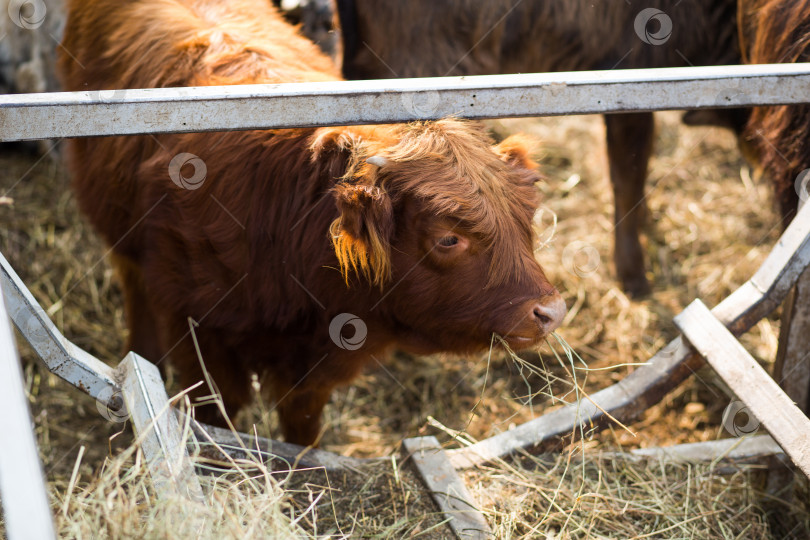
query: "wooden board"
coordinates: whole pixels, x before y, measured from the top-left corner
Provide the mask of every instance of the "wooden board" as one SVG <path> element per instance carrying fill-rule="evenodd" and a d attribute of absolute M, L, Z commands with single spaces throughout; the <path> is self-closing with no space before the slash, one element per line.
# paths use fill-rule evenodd
<path fill-rule="evenodd" d="M 810 269 L 805 269 L 786 300 L 782 315 L 779 344 L 774 367 L 774 379 L 806 414 L 810 415 Z M 802 182 L 801 188 L 799 208 L 806 206 L 809 195 L 806 182 Z"/>
<path fill-rule="evenodd" d="M 467 489 L 436 438 L 431 436 L 407 439 L 403 440 L 403 449 L 406 456 L 412 459 L 420 475 L 440 509 L 450 519 L 449 524 L 458 539 L 491 539 L 493 534 L 485 518 L 473 504 Z"/>
<path fill-rule="evenodd" d="M 344 456 L 323 450 L 255 436 L 197 422 L 192 419 L 191 426 L 195 438 L 196 452 L 212 464 L 218 464 L 224 470 L 228 469 L 230 460 L 254 460 L 264 464 L 273 470 L 291 470 L 295 468 L 321 468 L 328 471 L 353 470 L 372 461 L 386 460 L 390 458 L 354 458 Z M 175 412 L 181 424 L 186 417 L 182 413 Z M 217 465 L 208 468 L 214 470 Z"/>
<path fill-rule="evenodd" d="M 741 462 L 752 462 L 771 456 L 778 456 L 784 453 L 782 449 L 769 435 L 755 435 L 747 437 L 683 444 L 666 447 L 643 448 L 631 450 L 630 454 L 637 457 L 661 459 L 666 461 L 687 462 L 710 462 L 714 461 Z"/>
<path fill-rule="evenodd" d="M 143 451 L 155 489 L 159 497 L 168 498 L 179 495 L 201 503 L 204 499 L 202 490 L 189 457 L 179 424 L 170 406 L 163 382 L 157 367 L 131 351 L 121 363 L 120 369 L 124 376 L 122 387 L 123 397 L 137 436 L 137 441 Z"/>
<path fill-rule="evenodd" d="M 806 270 L 799 279 L 794 289 L 786 300 L 782 318 L 782 326 L 780 332 L 779 346 L 774 367 L 774 378 L 789 396 L 805 414 L 810 414 L 810 270 Z"/>
<path fill-rule="evenodd" d="M 798 468 L 810 478 L 810 421 L 777 384 L 701 301 L 696 300 L 674 319 L 676 324 L 691 344 L 708 362 L 717 373 L 782 448 Z"/>

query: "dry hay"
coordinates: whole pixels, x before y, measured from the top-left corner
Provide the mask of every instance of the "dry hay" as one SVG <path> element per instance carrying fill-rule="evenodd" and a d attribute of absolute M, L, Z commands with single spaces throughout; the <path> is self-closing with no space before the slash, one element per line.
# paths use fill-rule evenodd
<path fill-rule="evenodd" d="M 790 523 L 789 528 L 775 528 L 766 518 L 770 502 L 757 487 L 763 474 L 755 468 L 740 468 L 729 474 L 719 475 L 712 464 L 681 464 L 669 462 L 641 461 L 594 452 L 539 457 L 527 457 L 515 464 L 502 463 L 490 468 L 467 472 L 464 477 L 474 496 L 485 510 L 497 538 L 760 538 L 804 538 L 808 524 L 805 516 L 803 524 Z M 778 502 L 780 511 L 806 515 L 807 507 Z"/>
<path fill-rule="evenodd" d="M 697 296 L 711 307 L 751 276 L 781 232 L 766 182 L 750 178 L 731 134 L 718 129 L 680 127 L 676 112 L 659 115 L 660 134 L 650 173 L 646 246 L 652 260 L 653 295 L 642 301 L 631 301 L 616 287 L 612 266 L 612 193 L 605 175 L 602 122 L 598 116 L 492 122 L 495 134 L 524 130 L 541 138 L 546 231 L 557 226 L 537 255 L 571 310 L 560 334 L 584 360 L 584 364 L 555 357 L 547 345 L 516 360 L 502 353 L 465 358 L 442 355 L 420 359 L 398 353 L 335 395 L 324 416 L 323 448 L 355 457 L 396 455 L 401 438 L 431 434 L 453 447 L 452 432 L 478 441 L 620 380 L 677 334 L 670 319 Z M 625 430 L 615 426 L 556 455 L 537 460 L 525 459 L 465 473 L 467 483 L 500 537 L 533 537 L 553 530 L 561 537 L 628 537 L 651 534 L 661 537 L 784 537 L 767 516 L 790 516 L 801 537 L 809 529 L 807 511 L 763 499 L 758 474 L 745 468 L 730 476 L 718 476 L 712 467 L 650 463 L 600 457 L 602 451 L 710 440 L 728 436 L 719 424 L 723 409 L 731 402 L 710 370 L 704 369 Z M 0 232 L 0 248 L 67 337 L 111 364 L 120 361 L 125 332 L 120 291 L 103 257 L 104 248 L 78 215 L 63 169 L 50 160 L 6 151 L 0 158 L 0 197 L 0 217 L 7 226 Z M 154 505 L 127 426 L 104 421 L 92 401 L 46 373 L 23 346 L 29 393 L 56 514 L 60 515 L 79 447 L 86 447 L 65 517 L 57 517 L 61 533 L 82 538 L 101 529 L 111 536 L 170 534 L 183 512 L 176 502 Z M 263 493 L 251 492 L 250 485 L 219 485 L 210 493 L 218 505 L 208 512 L 204 538 L 273 530 L 249 506 L 261 507 L 268 516 L 285 515 L 277 526 L 295 525 L 306 535 L 402 537 L 419 533 L 440 538 L 449 534 L 407 465 L 387 462 L 344 477 L 316 472 L 254 481 L 270 487 Z M 755 357 L 767 365 L 777 349 L 778 316 L 760 322 L 742 341 Z M 271 408 L 258 402 L 236 420 L 239 429 L 277 437 Z M 561 264 L 567 247 L 574 244 L 599 255 L 596 266 Z"/>
<path fill-rule="evenodd" d="M 80 448 L 70 480 L 57 479 L 49 483 L 59 536 L 73 538 L 203 538 L 219 539 L 264 538 L 350 538 L 356 535 L 397 538 L 419 536 L 426 538 L 443 538 L 445 518 L 436 510 L 429 496 L 421 490 L 417 479 L 409 469 L 400 469 L 396 461 L 374 462 L 351 471 L 329 472 L 318 468 L 275 472 L 271 466 L 256 459 L 223 459 L 221 463 L 213 463 L 209 457 L 191 456 L 197 466 L 205 504 L 178 497 L 158 499 L 152 488 L 143 456 L 134 444 L 113 457 L 105 459 L 101 468 L 91 474 L 88 482 L 82 482 L 80 473 L 84 447 Z"/>

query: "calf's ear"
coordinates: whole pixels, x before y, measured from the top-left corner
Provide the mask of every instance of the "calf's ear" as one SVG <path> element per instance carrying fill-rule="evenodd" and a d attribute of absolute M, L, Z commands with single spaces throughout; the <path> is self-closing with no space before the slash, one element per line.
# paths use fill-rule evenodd
<path fill-rule="evenodd" d="M 537 147 L 537 141 L 519 134 L 508 137 L 493 148 L 502 161 L 519 172 L 521 181 L 528 183 L 533 183 L 543 179 L 538 172 L 538 164 L 534 161 L 530 157 Z"/>
<path fill-rule="evenodd" d="M 334 189 L 339 216 L 331 225 L 330 230 L 332 241 L 341 270 L 348 285 L 349 271 L 354 271 L 357 275 L 380 287 L 389 279 L 391 274 L 390 243 L 394 228 L 393 211 L 391 200 L 385 190 L 377 186 L 358 183 L 340 183 Z"/>

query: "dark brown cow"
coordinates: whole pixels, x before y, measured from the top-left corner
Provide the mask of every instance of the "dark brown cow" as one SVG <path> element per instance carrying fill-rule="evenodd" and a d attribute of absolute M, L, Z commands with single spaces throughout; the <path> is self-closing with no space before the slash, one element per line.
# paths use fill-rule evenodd
<path fill-rule="evenodd" d="M 287 2 L 280 0 L 271 0 L 289 22 L 295 25 L 300 25 L 301 33 L 316 44 L 321 50 L 332 58 L 340 57 L 340 40 L 334 24 L 335 16 L 331 0 L 295 0 Z"/>
<path fill-rule="evenodd" d="M 798 194 L 803 184 L 807 187 L 810 176 L 800 174 L 810 167 L 810 105 L 759 107 L 754 109 L 745 132 L 745 140 L 753 149 L 760 166 L 775 185 L 777 198 L 784 218 L 783 224 L 787 225 L 795 213 L 798 205 Z M 810 0 L 742 0 L 743 47 L 747 62 L 758 64 L 765 63 L 783 63 L 810 62 Z"/>
<path fill-rule="evenodd" d="M 251 371 L 268 376 L 286 440 L 309 445 L 318 439 L 320 413 L 333 388 L 354 378 L 364 365 L 394 346 L 419 353 L 472 351 L 490 347 L 492 333 L 501 334 L 514 348 L 535 345 L 560 324 L 566 307 L 534 257 L 532 220 L 537 204 L 536 173 L 523 143 L 515 137 L 493 147 L 482 126 L 456 119 L 416 124 L 83 139 L 71 141 L 69 152 L 79 205 L 114 251 L 114 262 L 124 282 L 131 348 L 156 362 L 169 354 L 186 386 L 203 378 L 189 327 L 193 326 L 202 357 L 231 415 L 249 400 Z M 339 80 L 331 61 L 281 19 L 268 0 L 71 0 L 60 67 L 66 89 L 77 90 Z"/>
<path fill-rule="evenodd" d="M 434 76 L 666 67 L 731 64 L 739 63 L 736 29 L 736 0 L 647 0 L 641 1 L 607 0 L 413 0 L 398 2 L 387 0 L 336 0 L 344 44 L 343 75 L 350 79 Z M 652 113 L 605 115 L 608 154 L 615 199 L 615 261 L 617 274 L 625 290 L 636 296 L 649 291 L 639 233 L 644 217 L 644 186 L 654 131 Z M 689 124 L 718 123 L 740 130 L 746 118 L 742 111 L 710 113 L 704 111 L 687 115 Z"/>

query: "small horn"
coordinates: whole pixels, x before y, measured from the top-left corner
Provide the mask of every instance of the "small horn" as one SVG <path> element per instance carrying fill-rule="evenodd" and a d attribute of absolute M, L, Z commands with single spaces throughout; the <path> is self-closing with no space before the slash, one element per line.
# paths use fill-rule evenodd
<path fill-rule="evenodd" d="M 383 167 L 389 164 L 388 159 L 382 156 L 378 155 L 374 155 L 366 159 L 366 162 L 372 165 L 379 167 Z"/>

